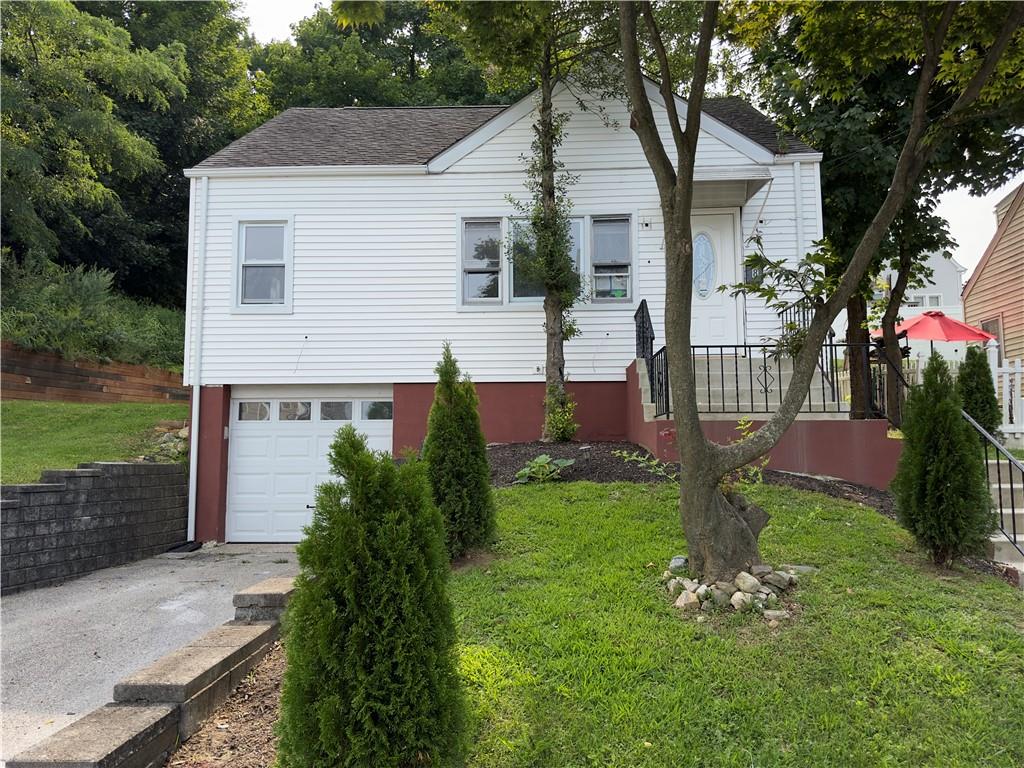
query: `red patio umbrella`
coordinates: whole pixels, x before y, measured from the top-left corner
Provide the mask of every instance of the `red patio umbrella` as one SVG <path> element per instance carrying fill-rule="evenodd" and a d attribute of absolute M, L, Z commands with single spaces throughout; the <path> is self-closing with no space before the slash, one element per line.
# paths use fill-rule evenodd
<path fill-rule="evenodd" d="M 993 335 L 959 320 L 947 316 L 940 311 L 927 311 L 919 315 L 911 318 L 896 326 L 895 330 L 898 335 L 905 334 L 907 338 L 935 341 L 987 341 L 995 338 Z M 872 330 L 872 335 L 878 337 L 882 335 L 881 329 Z"/>

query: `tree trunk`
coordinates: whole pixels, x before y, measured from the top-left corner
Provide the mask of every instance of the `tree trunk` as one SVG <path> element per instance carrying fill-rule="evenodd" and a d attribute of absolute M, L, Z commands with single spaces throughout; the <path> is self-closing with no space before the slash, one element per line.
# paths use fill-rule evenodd
<path fill-rule="evenodd" d="M 540 151 L 541 172 L 540 177 L 541 203 L 544 218 L 549 222 L 557 216 L 555 148 L 555 132 L 552 96 L 555 80 L 553 65 L 553 48 L 549 41 L 544 50 L 539 71 L 540 105 L 537 129 Z M 544 303 L 546 345 L 545 366 L 545 388 L 544 407 L 545 417 L 541 440 L 550 441 L 555 438 L 549 431 L 549 421 L 547 417 L 555 410 L 564 407 L 567 401 L 565 385 L 564 330 L 563 326 L 564 316 L 561 294 L 545 285 Z"/>
<path fill-rule="evenodd" d="M 902 369 L 902 356 L 895 328 L 897 317 L 908 285 L 913 264 L 913 259 L 904 245 L 899 243 L 899 264 L 896 282 L 891 289 L 886 308 L 881 321 L 885 355 L 888 363 L 886 367 L 886 415 L 891 424 L 898 429 L 902 426 L 903 393 L 899 373 Z"/>
<path fill-rule="evenodd" d="M 870 404 L 871 381 L 868 351 L 870 340 L 870 333 L 864 326 L 867 319 L 866 298 L 858 291 L 847 301 L 847 329 L 846 333 L 847 351 L 847 369 L 849 373 L 851 398 L 850 409 L 850 419 L 868 419 L 874 414 Z"/>

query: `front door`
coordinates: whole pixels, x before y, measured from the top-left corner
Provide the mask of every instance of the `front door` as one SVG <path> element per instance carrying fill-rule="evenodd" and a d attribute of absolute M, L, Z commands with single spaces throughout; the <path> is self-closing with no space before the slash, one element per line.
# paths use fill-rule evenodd
<path fill-rule="evenodd" d="M 719 286 L 736 284 L 738 277 L 738 266 L 734 214 L 701 214 L 692 217 L 694 253 L 692 325 L 691 338 L 694 345 L 741 344 L 737 300 L 725 292 L 718 290 Z"/>

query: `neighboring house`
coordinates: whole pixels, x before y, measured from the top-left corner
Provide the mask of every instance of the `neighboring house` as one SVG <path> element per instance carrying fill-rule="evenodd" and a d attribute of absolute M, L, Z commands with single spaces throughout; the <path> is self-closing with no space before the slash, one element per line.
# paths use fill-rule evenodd
<path fill-rule="evenodd" d="M 201 385 L 194 478 L 195 538 L 246 541 L 296 540 L 309 517 L 315 485 L 328 477 L 325 457 L 333 432 L 352 422 L 375 448 L 396 453 L 422 444 L 442 343 L 449 339 L 462 367 L 477 384 L 484 430 L 489 441 L 531 440 L 540 437 L 545 355 L 541 298 L 535 287 L 517 277 L 506 255 L 516 213 L 507 196 L 525 200 L 523 156 L 530 156 L 535 114 L 532 96 L 508 107 L 289 109 L 187 172 L 192 184 L 185 381 Z M 628 439 L 626 370 L 636 356 L 634 313 L 646 298 L 659 341 L 664 339 L 664 242 L 657 189 L 624 104 L 607 100 L 603 111 L 581 110 L 574 95 L 559 87 L 554 106 L 571 115 L 558 157 L 578 179 L 570 188 L 575 257 L 592 297 L 574 310 L 581 335 L 566 344 L 566 368 L 584 440 Z M 694 225 L 699 266 L 694 281 L 694 339 L 705 344 L 756 343 L 779 332 L 779 317 L 758 298 L 731 296 L 714 288 L 741 280 L 745 241 L 759 231 L 768 257 L 796 260 L 822 235 L 818 153 L 781 133 L 773 123 L 739 98 L 707 100 L 697 154 Z M 668 146 L 672 146 L 661 96 L 649 86 Z"/>
<path fill-rule="evenodd" d="M 997 230 L 965 287 L 962 296 L 966 322 L 982 328 L 995 336 L 1000 344 L 1000 360 L 1024 360 L 1024 183 L 995 205 Z"/>

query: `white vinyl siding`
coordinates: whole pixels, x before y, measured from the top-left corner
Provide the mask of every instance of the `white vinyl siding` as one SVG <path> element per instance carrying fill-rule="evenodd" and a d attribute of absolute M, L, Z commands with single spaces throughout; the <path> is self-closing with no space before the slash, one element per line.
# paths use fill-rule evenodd
<path fill-rule="evenodd" d="M 464 275 L 462 221 L 508 219 L 517 215 L 507 195 L 527 199 L 520 155 L 529 154 L 531 117 L 526 117 L 440 174 L 301 176 L 279 171 L 256 178 L 210 178 L 206 233 L 195 232 L 195 252 L 206 251 L 202 384 L 432 382 L 442 343 L 449 339 L 462 368 L 477 381 L 542 381 L 545 350 L 542 307 L 537 299 L 512 300 L 508 259 L 499 261 L 501 301 L 467 306 L 461 297 Z M 640 299 L 648 299 L 659 345 L 663 343 L 664 249 L 660 205 L 654 180 L 627 120 L 608 127 L 592 112 L 578 113 L 571 96 L 560 108 L 575 110 L 566 127 L 566 151 L 559 156 L 579 178 L 569 191 L 575 217 L 630 217 L 631 276 L 629 299 L 583 302 L 573 312 L 581 334 L 565 345 L 567 374 L 576 381 L 622 380 L 635 353 L 634 312 Z M 239 314 L 233 311 L 236 222 L 289 219 L 292 258 L 290 315 Z M 736 248 L 739 259 L 746 251 L 743 240 L 758 228 L 770 259 L 797 259 L 792 165 L 766 165 L 773 178 L 739 210 L 722 202 L 741 181 L 697 186 L 694 214 L 739 211 Z M 821 237 L 816 164 L 806 162 L 801 169 L 805 245 Z M 747 341 L 756 342 L 778 330 L 778 318 L 759 301 L 740 299 Z M 751 159 L 713 138 L 702 139 L 697 163 L 750 166 Z M 580 271 L 589 281 L 591 239 L 584 233 Z"/>

